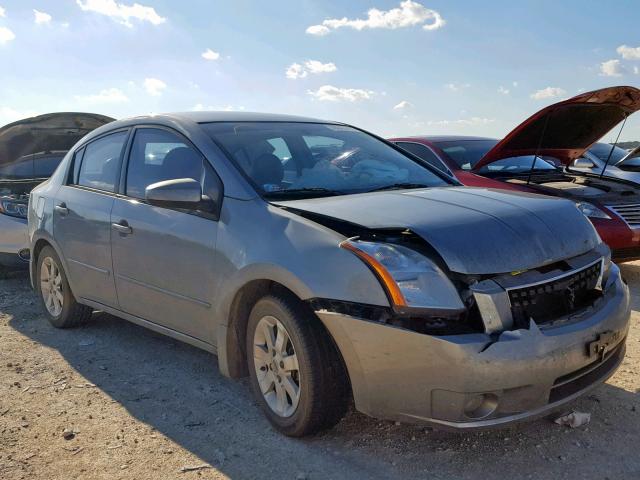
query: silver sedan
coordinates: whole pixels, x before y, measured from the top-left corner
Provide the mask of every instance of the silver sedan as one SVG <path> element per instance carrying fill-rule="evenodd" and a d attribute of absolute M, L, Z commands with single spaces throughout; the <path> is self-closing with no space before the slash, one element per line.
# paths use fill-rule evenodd
<path fill-rule="evenodd" d="M 466 188 L 409 153 L 373 135 L 346 124 L 290 116 L 243 113 L 194 112 L 140 117 L 114 122 L 91 132 L 72 148 L 51 178 L 31 192 L 28 211 L 32 282 L 49 322 L 64 329 L 90 321 L 94 310 L 102 310 L 217 354 L 219 369 L 229 377 L 249 376 L 255 396 L 273 426 L 287 435 L 302 436 L 336 424 L 353 398 L 357 410 L 375 417 L 461 429 L 500 425 L 544 414 L 583 394 L 609 377 L 623 360 L 630 313 L 629 293 L 610 254 L 585 216 L 569 200 L 495 190 Z"/>

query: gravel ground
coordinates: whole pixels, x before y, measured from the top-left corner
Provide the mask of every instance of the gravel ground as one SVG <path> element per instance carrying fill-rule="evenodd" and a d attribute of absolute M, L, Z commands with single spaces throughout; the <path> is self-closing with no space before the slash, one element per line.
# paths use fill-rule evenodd
<path fill-rule="evenodd" d="M 640 262 L 623 265 L 623 272 L 632 287 L 634 307 L 626 361 L 610 381 L 566 409 L 592 413 L 591 423 L 579 428 L 560 427 L 546 418 L 501 430 L 469 434 L 445 433 L 426 428 L 378 421 L 353 412 L 329 432 L 305 440 L 286 439 L 272 430 L 252 400 L 247 382 L 226 379 L 219 374 L 214 356 L 102 313 L 94 321 L 81 329 L 61 331 L 48 326 L 23 273 L 4 274 L 0 280 L 0 479 L 135 479 L 270 478 L 293 479 L 376 478 L 483 479 L 639 479 L 640 461 L 637 442 L 640 431 L 639 377 L 640 347 Z M 182 468 L 203 468 L 182 472 Z"/>

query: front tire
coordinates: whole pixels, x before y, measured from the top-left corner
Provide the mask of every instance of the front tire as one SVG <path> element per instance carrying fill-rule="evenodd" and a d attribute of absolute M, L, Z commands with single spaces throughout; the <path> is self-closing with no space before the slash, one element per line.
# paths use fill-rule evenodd
<path fill-rule="evenodd" d="M 72 293 L 65 273 L 58 255 L 52 247 L 48 246 L 43 248 L 38 257 L 35 282 L 36 290 L 45 314 L 49 322 L 56 328 L 69 328 L 76 327 L 85 323 L 89 320 L 92 312 L 91 308 L 78 303 Z"/>
<path fill-rule="evenodd" d="M 321 323 L 303 303 L 288 295 L 267 295 L 257 302 L 250 315 L 247 332 L 247 358 L 253 392 L 269 421 L 275 428 L 286 435 L 296 437 L 308 435 L 333 426 L 342 418 L 347 409 L 349 386 L 344 366 L 335 345 Z"/>

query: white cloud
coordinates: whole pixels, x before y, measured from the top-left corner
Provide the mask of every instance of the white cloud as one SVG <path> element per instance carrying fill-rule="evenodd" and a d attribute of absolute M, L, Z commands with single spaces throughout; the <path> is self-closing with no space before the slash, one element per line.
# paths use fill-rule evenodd
<path fill-rule="evenodd" d="M 505 95 L 509 95 L 511 91 L 503 86 L 499 86 L 499 87 L 497 90 L 497 92 L 502 94 Z"/>
<path fill-rule="evenodd" d="M 437 11 L 425 7 L 421 4 L 412 0 L 406 0 L 401 2 L 399 7 L 386 11 L 373 8 L 368 11 L 366 19 L 349 19 L 345 17 L 338 19 L 329 19 L 325 20 L 319 25 L 314 25 L 307 28 L 306 33 L 319 36 L 326 35 L 332 30 L 346 27 L 360 31 L 364 29 L 393 29 L 409 27 L 421 24 L 424 30 L 434 30 L 445 26 L 445 21 Z"/>
<path fill-rule="evenodd" d="M 0 27 L 0 45 L 6 44 L 7 43 L 15 39 L 15 34 L 9 29 L 5 27 Z"/>
<path fill-rule="evenodd" d="M 453 92 L 457 92 L 470 87 L 470 84 L 466 83 L 463 84 L 459 83 L 447 83 L 444 87 Z"/>
<path fill-rule="evenodd" d="M 518 81 L 513 81 L 512 83 L 513 87 L 518 87 L 519 84 Z"/>
<path fill-rule="evenodd" d="M 402 111 L 409 109 L 413 107 L 413 104 L 405 100 L 403 100 L 393 107 L 393 110 L 397 110 Z"/>
<path fill-rule="evenodd" d="M 605 76 L 612 76 L 616 77 L 621 76 L 625 73 L 625 69 L 618 59 L 613 59 L 601 63 L 600 68 L 600 75 Z"/>
<path fill-rule="evenodd" d="M 205 60 L 209 60 L 212 61 L 218 60 L 220 57 L 220 53 L 212 50 L 213 49 L 208 48 L 208 49 L 204 51 L 201 55 Z"/>
<path fill-rule="evenodd" d="M 308 34 L 318 36 L 322 36 L 326 35 L 330 33 L 330 29 L 328 27 L 321 25 L 314 25 L 309 27 L 304 31 Z"/>
<path fill-rule="evenodd" d="M 297 63 L 293 63 L 286 70 L 285 74 L 287 78 L 292 79 L 305 78 L 308 74 L 308 73 L 303 66 Z"/>
<path fill-rule="evenodd" d="M 486 125 L 494 122 L 496 120 L 492 118 L 476 117 L 472 117 L 468 119 L 446 120 L 428 121 L 426 125 L 433 126 L 469 126 Z"/>
<path fill-rule="evenodd" d="M 337 68 L 335 64 L 331 62 L 325 63 L 315 60 L 307 60 L 304 64 L 309 73 L 314 74 L 336 72 Z"/>
<path fill-rule="evenodd" d="M 634 74 L 640 74 L 640 67 L 636 66 L 634 66 L 634 70 L 633 68 Z"/>
<path fill-rule="evenodd" d="M 167 87 L 166 83 L 159 79 L 155 78 L 146 78 L 143 83 L 143 85 L 148 94 L 154 96 L 160 96 Z"/>
<path fill-rule="evenodd" d="M 6 16 L 6 10 L 2 7 L 0 5 L 0 18 Z"/>
<path fill-rule="evenodd" d="M 102 89 L 99 93 L 90 95 L 82 96 L 76 96 L 75 99 L 85 104 L 96 104 L 117 103 L 121 103 L 126 102 L 130 99 L 119 89 L 117 88 L 110 88 L 106 89 Z"/>
<path fill-rule="evenodd" d="M 331 62 L 325 63 L 315 60 L 306 60 L 303 65 L 296 62 L 290 65 L 285 72 L 286 78 L 293 79 L 304 78 L 311 74 L 329 73 L 338 70 L 335 64 Z"/>
<path fill-rule="evenodd" d="M 79 7 L 84 11 L 94 12 L 111 18 L 115 21 L 129 27 L 133 26 L 130 20 L 134 19 L 143 22 L 148 22 L 154 25 L 159 25 L 165 22 L 166 18 L 159 15 L 153 7 L 146 6 L 136 3 L 129 5 L 119 3 L 114 0 L 75 0 Z"/>
<path fill-rule="evenodd" d="M 540 100 L 558 97 L 566 94 L 566 91 L 561 88 L 557 87 L 547 87 L 537 91 L 531 94 L 530 97 L 535 100 Z"/>
<path fill-rule="evenodd" d="M 616 50 L 618 54 L 622 56 L 623 59 L 632 60 L 640 60 L 640 47 L 630 47 L 626 45 L 620 45 Z"/>
<path fill-rule="evenodd" d="M 34 22 L 37 24 L 48 24 L 52 21 L 52 16 L 48 13 L 33 9 L 34 17 Z"/>
<path fill-rule="evenodd" d="M 321 101 L 343 101 L 354 102 L 362 100 L 367 100 L 372 98 L 374 92 L 369 90 L 348 88 L 340 88 L 329 85 L 324 85 L 314 91 L 310 90 L 307 93 L 313 97 Z"/>

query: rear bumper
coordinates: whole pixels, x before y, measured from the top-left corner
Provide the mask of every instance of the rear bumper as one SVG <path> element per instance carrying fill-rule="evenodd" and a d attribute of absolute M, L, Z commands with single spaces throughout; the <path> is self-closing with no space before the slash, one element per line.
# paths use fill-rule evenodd
<path fill-rule="evenodd" d="M 12 266 L 26 265 L 29 259 L 27 253 L 29 250 L 27 226 L 27 220 L 8 216 L 0 213 L 0 264 Z"/>
<path fill-rule="evenodd" d="M 357 410 L 375 417 L 417 423 L 427 423 L 454 429 L 488 428 L 543 415 L 576 398 L 603 382 L 614 373 L 624 356 L 630 311 L 628 287 L 622 282 L 617 267 L 610 277 L 605 296 L 599 307 L 586 313 L 579 322 L 542 331 L 533 322 L 529 329 L 505 332 L 494 342 L 486 334 L 477 334 L 435 337 L 339 314 L 322 311 L 317 313 L 333 337 L 341 352 L 349 373 Z M 603 332 L 613 332 L 615 338 L 610 342 L 605 359 L 589 355 L 587 345 L 597 340 Z"/>

